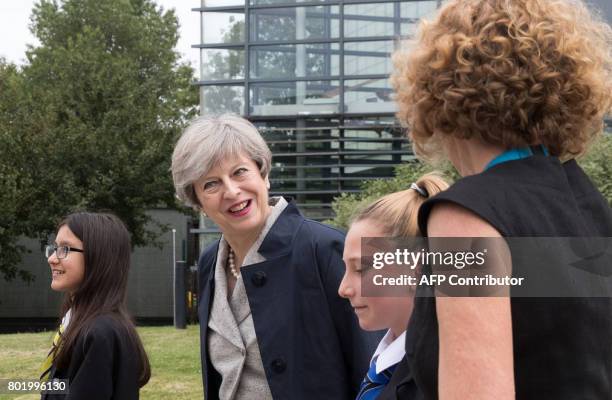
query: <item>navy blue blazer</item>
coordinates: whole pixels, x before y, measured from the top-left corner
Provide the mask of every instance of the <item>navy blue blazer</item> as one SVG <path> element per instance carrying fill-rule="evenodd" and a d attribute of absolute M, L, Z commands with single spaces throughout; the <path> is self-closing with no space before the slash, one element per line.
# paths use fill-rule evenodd
<path fill-rule="evenodd" d="M 420 392 L 416 385 L 410 366 L 406 357 L 404 357 L 397 366 L 388 383 L 378 396 L 376 400 L 422 400 L 424 396 Z"/>
<path fill-rule="evenodd" d="M 335 229 L 304 218 L 294 204 L 290 203 L 281 214 L 266 236 L 258 251 L 267 261 L 240 268 L 248 298 L 266 377 L 274 399 L 354 399 L 368 366 L 370 358 L 383 332 L 369 333 L 361 330 L 349 302 L 338 295 L 337 291 L 344 272 L 343 256 L 344 234 Z M 212 367 L 207 350 L 208 321 L 214 294 L 214 273 L 219 242 L 217 241 L 203 252 L 199 261 L 199 300 L 198 313 L 200 325 L 201 354 L 205 400 L 217 399 L 222 376 Z"/>
<path fill-rule="evenodd" d="M 41 400 L 75 400 L 80 399 L 103 400 L 137 400 L 139 396 L 139 382 L 140 361 L 135 348 L 121 324 L 112 315 L 100 315 L 93 320 L 87 333 L 81 334 L 77 339 L 73 349 L 69 366 L 65 371 L 59 370 L 53 365 L 50 371 L 49 379 L 69 379 L 69 394 L 41 394 Z"/>

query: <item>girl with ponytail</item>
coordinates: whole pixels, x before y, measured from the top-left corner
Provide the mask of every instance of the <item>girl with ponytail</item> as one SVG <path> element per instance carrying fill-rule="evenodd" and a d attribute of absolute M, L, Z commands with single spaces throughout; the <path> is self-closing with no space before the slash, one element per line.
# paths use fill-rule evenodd
<path fill-rule="evenodd" d="M 446 189 L 448 185 L 443 179 L 433 173 L 422 177 L 408 189 L 384 196 L 357 212 L 353 217 L 346 238 L 343 257 L 346 268 L 344 276 L 338 291 L 341 296 L 349 300 L 358 318 L 362 329 L 372 331 L 384 329 L 388 331 L 379 344 L 371 360 L 370 368 L 361 385 L 357 400 L 375 399 L 379 400 L 400 398 L 413 400 L 422 398 L 415 384 L 406 359 L 404 347 L 407 326 L 412 312 L 414 292 L 409 289 L 402 296 L 394 297 L 385 295 L 367 296 L 362 295 L 362 283 L 365 275 L 369 273 L 362 265 L 362 238 L 387 237 L 421 237 L 417 219 L 420 207 L 428 198 L 437 194 Z"/>

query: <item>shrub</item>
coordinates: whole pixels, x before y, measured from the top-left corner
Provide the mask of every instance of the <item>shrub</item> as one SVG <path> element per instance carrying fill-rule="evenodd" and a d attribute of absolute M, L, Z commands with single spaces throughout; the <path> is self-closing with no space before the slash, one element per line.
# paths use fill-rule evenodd
<path fill-rule="evenodd" d="M 390 179 L 381 179 L 364 181 L 362 185 L 362 193 L 344 193 L 334 199 L 332 206 L 335 213 L 335 218 L 324 222 L 341 229 L 347 229 L 351 216 L 361 207 L 386 194 L 407 189 L 412 182 L 416 182 L 422 175 L 437 170 L 451 183 L 460 177 L 450 164 L 443 165 L 441 168 L 435 169 L 429 165 L 419 161 L 412 161 L 407 163 L 399 165 L 395 168 L 395 176 Z M 612 207 L 612 135 L 605 134 L 592 145 L 589 152 L 578 161 L 586 173 Z"/>

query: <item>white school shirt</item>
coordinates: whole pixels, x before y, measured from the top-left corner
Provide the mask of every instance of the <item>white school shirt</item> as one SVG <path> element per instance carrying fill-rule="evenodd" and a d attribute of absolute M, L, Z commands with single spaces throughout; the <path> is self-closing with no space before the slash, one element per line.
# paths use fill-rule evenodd
<path fill-rule="evenodd" d="M 378 374 L 386 369 L 399 363 L 405 355 L 405 340 L 406 332 L 404 331 L 401 335 L 394 339 L 391 330 L 388 330 L 386 334 L 380 342 L 370 361 L 376 360 L 376 373 Z"/>
<path fill-rule="evenodd" d="M 62 319 L 61 325 L 63 325 L 63 331 L 65 332 L 69 324 L 71 317 L 71 309 L 69 309 Z"/>

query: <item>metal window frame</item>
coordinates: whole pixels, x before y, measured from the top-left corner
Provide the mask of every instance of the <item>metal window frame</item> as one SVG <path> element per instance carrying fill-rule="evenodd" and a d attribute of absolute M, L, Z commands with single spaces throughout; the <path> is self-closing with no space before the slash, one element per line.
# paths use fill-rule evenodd
<path fill-rule="evenodd" d="M 303 199 L 316 199 L 315 204 L 298 201 L 302 206 L 321 209 L 329 209 L 331 196 L 344 192 L 355 193 L 361 191 L 355 188 L 355 181 L 377 178 L 390 179 L 385 169 L 394 168 L 400 160 L 408 161 L 416 159 L 407 147 L 408 141 L 403 134 L 404 129 L 396 122 L 393 111 L 380 111 L 369 113 L 349 113 L 346 109 L 345 96 L 348 91 L 347 80 L 388 80 L 389 74 L 359 74 L 345 75 L 345 57 L 351 55 L 375 57 L 387 52 L 348 50 L 344 44 L 380 41 L 393 42 L 396 48 L 399 41 L 406 38 L 401 36 L 402 24 L 419 21 L 414 18 L 401 16 L 401 4 L 407 0 L 337 0 L 321 2 L 285 3 L 252 5 L 250 0 L 246 0 L 244 5 L 195 8 L 191 10 L 202 13 L 224 12 L 244 14 L 244 41 L 236 43 L 203 43 L 192 45 L 192 48 L 239 50 L 244 51 L 244 78 L 230 79 L 199 80 L 193 83 L 199 87 L 223 86 L 239 86 L 243 89 L 244 116 L 255 124 L 266 122 L 259 128 L 265 136 L 266 130 L 281 135 L 285 132 L 292 132 L 291 136 L 284 139 L 273 137 L 266 141 L 272 146 L 295 146 L 296 151 L 275 152 L 275 160 L 286 158 L 293 165 L 275 163 L 273 159 L 271 181 L 276 184 L 286 183 L 299 188 L 303 182 L 322 182 L 315 190 L 271 189 L 271 194 L 293 195 Z M 283 115 L 253 115 L 252 110 L 251 92 L 254 85 L 267 84 L 314 82 L 338 82 L 338 112 Z M 318 45 L 327 44 L 331 48 L 322 52 L 339 58 L 338 74 L 331 74 L 329 61 L 322 75 L 312 76 L 269 78 L 251 78 L 251 50 L 262 47 L 272 49 L 276 46 Z M 277 10 L 295 8 L 322 7 L 326 7 L 327 14 L 316 12 L 317 17 L 325 19 L 325 37 L 319 38 L 266 41 L 251 41 L 253 17 L 260 10 Z M 393 22 L 393 35 L 377 36 L 345 36 L 345 20 L 353 20 L 377 22 Z M 346 6 L 362 4 L 393 4 L 393 17 L 351 14 L 347 14 Z M 347 145 L 357 143 L 377 143 L 389 148 L 384 150 L 371 149 L 349 149 Z M 386 131 L 385 137 L 357 137 L 349 132 L 354 131 Z M 334 23 L 338 24 L 338 36 L 332 38 L 329 31 Z M 314 145 L 310 151 L 304 146 L 310 143 L 322 144 L 321 149 Z M 305 170 L 323 170 L 314 177 Z M 381 155 L 387 155 L 390 160 L 379 160 Z M 346 173 L 347 168 L 356 168 L 356 172 Z M 203 27 L 199 30 L 201 40 Z M 339 48 L 331 49 L 335 44 Z"/>
<path fill-rule="evenodd" d="M 371 74 L 355 75 L 345 76 L 343 80 L 341 73 L 340 75 L 322 76 L 312 76 L 289 78 L 278 78 L 274 79 L 268 78 L 252 78 L 247 80 L 251 83 L 259 84 L 264 83 L 289 83 L 314 81 L 330 81 L 353 80 L 374 80 L 389 79 L 389 75 L 385 74 Z M 221 80 L 205 80 L 196 82 L 198 86 L 208 86 L 227 85 L 236 86 L 241 85 L 248 79 Z M 344 85 L 339 84 L 339 87 Z"/>
<path fill-rule="evenodd" d="M 250 4 L 250 0 L 245 0 L 245 5 L 215 6 L 217 7 L 195 7 L 190 10 L 194 12 L 218 11 L 222 11 L 230 9 L 235 10 L 239 10 L 247 6 L 251 9 L 272 8 L 292 8 L 297 7 L 322 6 L 348 4 L 368 4 L 370 3 L 375 4 L 394 3 L 413 2 L 436 1 L 436 0 L 336 0 L 316 1 L 294 2 L 290 2 L 267 4 Z M 438 9 L 441 5 L 443 0 L 437 0 L 437 5 Z"/>

